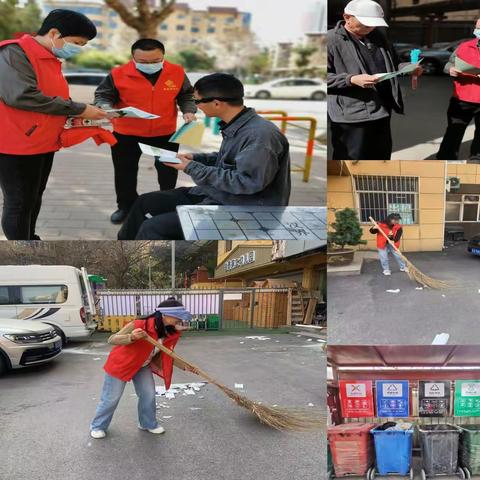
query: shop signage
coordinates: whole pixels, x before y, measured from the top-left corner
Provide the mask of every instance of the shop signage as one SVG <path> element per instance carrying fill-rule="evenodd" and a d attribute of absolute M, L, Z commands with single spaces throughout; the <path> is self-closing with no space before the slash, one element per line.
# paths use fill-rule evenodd
<path fill-rule="evenodd" d="M 342 414 L 344 418 L 354 418 L 373 417 L 374 415 L 373 387 L 372 381 L 339 381 L 340 391 L 340 397 L 342 409 Z"/>
<path fill-rule="evenodd" d="M 419 381 L 419 417 L 439 417 L 448 416 L 450 411 L 450 399 L 451 381 Z"/>
<path fill-rule="evenodd" d="M 455 390 L 454 413 L 455 416 L 480 416 L 480 380 L 457 380 L 455 383 Z"/>
<path fill-rule="evenodd" d="M 225 271 L 230 271 L 243 266 L 254 263 L 256 259 L 256 255 L 255 251 L 250 251 L 236 258 L 226 261 L 224 265 Z"/>
<path fill-rule="evenodd" d="M 377 415 L 379 417 L 409 417 L 409 381 L 385 381 L 381 380 L 376 382 Z"/>

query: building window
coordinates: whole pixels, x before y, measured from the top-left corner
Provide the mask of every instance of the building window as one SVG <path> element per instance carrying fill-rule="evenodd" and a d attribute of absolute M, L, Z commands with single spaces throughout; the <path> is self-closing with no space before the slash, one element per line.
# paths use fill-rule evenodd
<path fill-rule="evenodd" d="M 207 29 L 207 33 L 213 33 L 215 32 L 215 28 L 214 27 L 210 27 Z"/>
<path fill-rule="evenodd" d="M 373 217 L 376 221 L 380 221 L 386 218 L 388 214 L 395 213 L 399 213 L 402 218 L 401 223 L 406 224 L 418 224 L 418 177 L 402 176 L 384 176 L 362 175 L 360 176 L 354 176 L 356 198 L 360 221 L 363 223 L 370 223 L 369 217 Z"/>
<path fill-rule="evenodd" d="M 200 29 L 197 27 L 192 27 L 191 30 L 192 33 L 198 33 Z"/>
<path fill-rule="evenodd" d="M 183 31 L 185 30 L 185 26 L 183 25 L 177 25 L 176 28 L 177 31 Z"/>
<path fill-rule="evenodd" d="M 89 15 L 101 15 L 102 13 L 102 8 L 98 7 L 74 7 L 70 9 L 88 16 Z"/>
<path fill-rule="evenodd" d="M 446 205 L 446 222 L 476 222 L 480 221 L 480 195 L 458 194 L 448 194 Z"/>
<path fill-rule="evenodd" d="M 227 240 L 225 243 L 225 248 L 227 252 L 231 250 L 232 250 L 232 244 L 233 244 L 231 240 Z"/>
<path fill-rule="evenodd" d="M 162 30 L 168 30 L 168 25 L 166 24 L 162 24 L 160 28 Z"/>
<path fill-rule="evenodd" d="M 103 21 L 97 20 L 93 20 L 94 25 L 98 27 L 102 27 L 103 25 Z"/>
<path fill-rule="evenodd" d="M 225 19 L 225 24 L 233 24 L 235 20 L 235 18 L 233 17 L 229 17 Z"/>
<path fill-rule="evenodd" d="M 177 17 L 179 19 L 183 19 L 185 18 L 185 14 L 178 14 Z"/>

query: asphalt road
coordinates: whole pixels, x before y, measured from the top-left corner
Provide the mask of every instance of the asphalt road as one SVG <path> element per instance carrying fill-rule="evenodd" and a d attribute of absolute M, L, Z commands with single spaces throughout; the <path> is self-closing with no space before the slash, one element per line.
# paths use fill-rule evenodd
<path fill-rule="evenodd" d="M 405 115 L 393 114 L 392 119 L 393 151 L 401 150 L 419 144 L 425 143 L 433 139 L 443 137 L 447 124 L 446 114 L 452 93 L 452 80 L 446 75 L 430 75 L 420 77 L 417 90 L 411 90 L 411 78 L 401 79 L 405 105 Z M 463 155 L 459 158 L 469 158 Z"/>
<path fill-rule="evenodd" d="M 447 248 L 444 252 L 410 253 L 406 256 L 423 272 L 435 278 L 449 281 L 455 286 L 447 290 L 416 290 L 417 285 L 404 274 L 398 271 L 398 266 L 391 259 L 392 277 L 386 277 L 382 275 L 379 262 L 375 260 L 366 260 L 362 274 L 354 276 L 330 276 L 328 283 L 328 339 L 330 344 L 430 344 L 437 333 L 450 333 L 449 344 L 480 344 L 480 258 L 469 255 L 466 251 L 466 243 L 461 243 Z M 401 290 L 397 293 L 389 293 L 385 290 Z"/>
<path fill-rule="evenodd" d="M 102 342 L 70 345 L 52 364 L 38 368 L 15 371 L 0 380 L 0 423 L 1 427 L 0 478 L 7 480 L 96 480 L 100 479 L 161 480 L 319 480 L 325 478 L 325 458 L 326 442 L 324 433 L 285 433 L 272 430 L 256 421 L 249 413 L 237 406 L 215 387 L 207 384 L 196 396 L 178 396 L 170 401 L 160 397 L 157 403 L 166 403 L 170 408 L 160 408 L 156 414 L 167 431 L 164 435 L 157 436 L 137 429 L 136 400 L 132 385 L 128 384 L 106 438 L 100 441 L 89 437 L 89 423 L 94 413 L 102 384 L 102 365 L 110 348 Z M 308 407 L 309 403 L 325 409 L 325 359 L 320 343 L 292 335 L 268 335 L 269 340 L 261 341 L 238 336 L 184 337 L 178 346 L 179 353 L 231 387 L 236 383 L 244 384 L 245 394 L 255 400 L 286 406 Z M 176 370 L 173 383 L 199 381 L 198 377 Z"/>

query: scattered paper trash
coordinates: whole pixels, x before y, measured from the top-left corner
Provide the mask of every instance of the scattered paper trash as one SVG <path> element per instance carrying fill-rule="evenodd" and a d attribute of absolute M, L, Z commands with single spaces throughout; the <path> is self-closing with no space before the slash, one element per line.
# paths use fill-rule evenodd
<path fill-rule="evenodd" d="M 172 418 L 172 416 L 162 416 L 163 419 L 168 419 Z"/>
<path fill-rule="evenodd" d="M 447 333 L 442 333 L 436 335 L 432 343 L 432 345 L 445 345 L 448 343 L 450 335 Z"/>
<path fill-rule="evenodd" d="M 246 342 L 241 341 L 240 344 L 244 344 Z"/>
<path fill-rule="evenodd" d="M 243 389 L 244 387 L 244 385 L 243 384 L 235 383 L 234 386 L 235 389 Z"/>
<path fill-rule="evenodd" d="M 186 395 L 195 395 L 195 391 L 194 390 L 190 388 L 191 389 L 188 389 L 184 391 Z"/>
<path fill-rule="evenodd" d="M 92 360 L 97 361 L 101 360 L 101 358 L 99 357 L 97 357 Z"/>
<path fill-rule="evenodd" d="M 400 292 L 400 289 L 389 289 L 385 291 L 388 293 L 395 293 L 395 294 Z"/>
<path fill-rule="evenodd" d="M 165 395 L 166 398 L 169 399 L 173 399 L 175 398 L 175 394 L 171 392 L 166 392 Z"/>
<path fill-rule="evenodd" d="M 266 340 L 270 340 L 270 337 L 260 336 L 247 336 L 244 338 L 248 339 L 264 341 Z"/>
<path fill-rule="evenodd" d="M 310 407 L 314 407 L 314 404 L 312 403 L 308 403 L 309 408 Z"/>
<path fill-rule="evenodd" d="M 190 410 L 194 411 L 203 409 L 200 407 L 190 407 Z"/>
<path fill-rule="evenodd" d="M 447 296 L 444 294 L 442 294 L 442 297 L 445 298 Z"/>
<path fill-rule="evenodd" d="M 421 287 L 416 287 L 416 290 L 422 290 L 425 288 Z"/>
<path fill-rule="evenodd" d="M 312 339 L 307 339 L 307 342 L 311 342 L 314 340 Z"/>

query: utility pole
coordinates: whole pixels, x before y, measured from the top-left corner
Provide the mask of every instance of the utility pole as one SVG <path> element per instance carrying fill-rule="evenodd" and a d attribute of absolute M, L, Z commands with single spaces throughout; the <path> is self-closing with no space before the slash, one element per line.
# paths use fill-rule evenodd
<path fill-rule="evenodd" d="M 175 242 L 173 239 L 171 242 L 171 288 L 175 290 L 176 285 L 175 278 L 176 278 L 175 261 Z"/>

